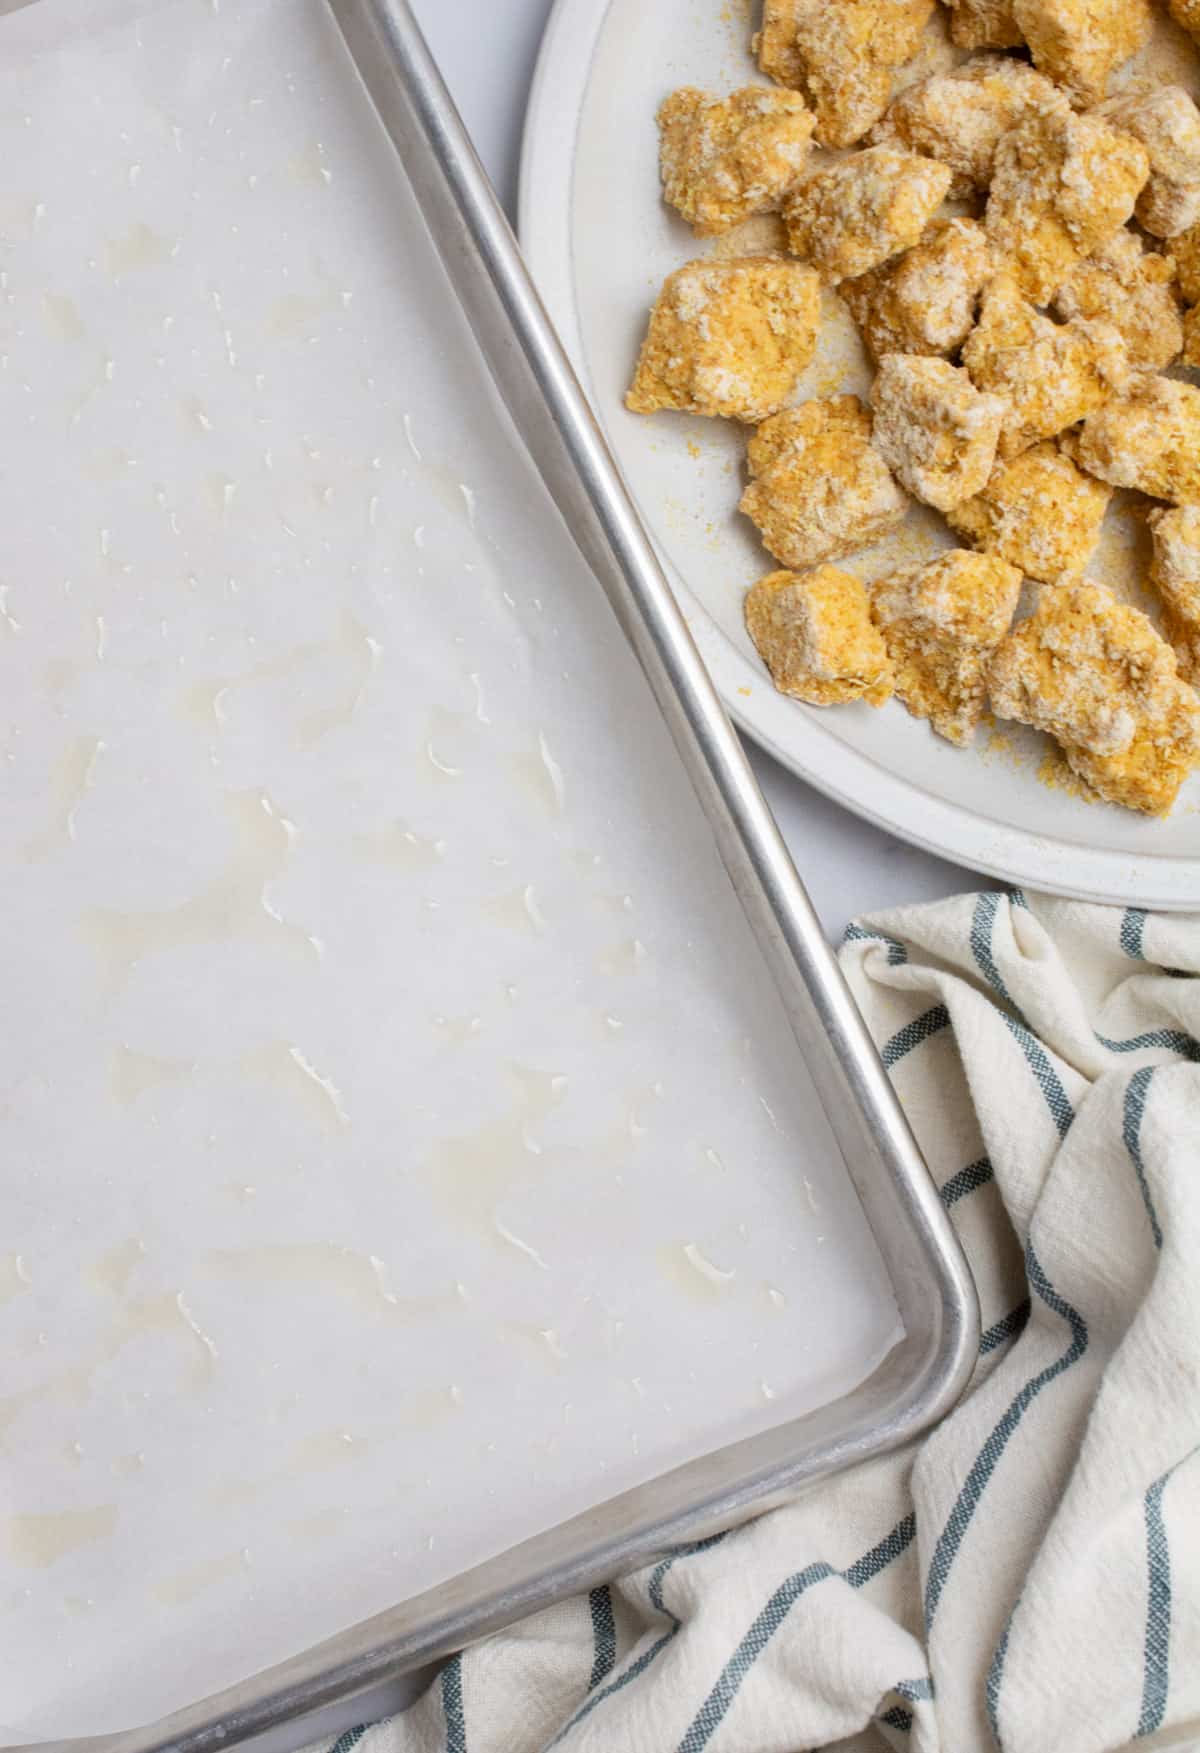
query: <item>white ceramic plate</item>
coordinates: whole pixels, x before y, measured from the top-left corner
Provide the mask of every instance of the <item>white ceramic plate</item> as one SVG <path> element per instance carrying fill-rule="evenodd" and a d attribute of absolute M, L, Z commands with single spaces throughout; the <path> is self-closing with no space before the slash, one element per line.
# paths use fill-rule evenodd
<path fill-rule="evenodd" d="M 1037 774 L 1049 745 L 1011 725 L 980 736 L 969 752 L 953 748 L 893 702 L 877 712 L 863 705 L 819 713 L 775 692 L 744 632 L 740 607 L 746 586 L 773 564 L 736 508 L 742 476 L 743 436 L 732 424 L 674 415 L 633 416 L 621 405 L 650 303 L 666 273 L 690 258 L 730 244 L 699 239 L 658 199 L 656 108 L 667 91 L 686 82 L 721 91 L 757 78 L 747 47 L 752 26 L 743 0 L 558 0 L 543 47 L 526 125 L 519 228 L 534 274 L 671 572 L 693 631 L 729 710 L 743 728 L 791 770 L 888 830 L 958 863 L 1036 888 L 1087 898 L 1175 909 L 1200 907 L 1200 777 L 1188 783 L 1169 821 L 1153 821 L 1049 787 Z M 828 293 L 822 347 L 797 396 L 863 389 L 870 378 L 849 318 Z M 915 509 L 910 525 L 883 547 L 844 564 L 871 576 L 902 557 L 910 564 L 949 539 L 939 519 Z M 1090 574 L 1126 589 L 1136 553 L 1129 520 L 1117 514 L 1106 529 Z"/>

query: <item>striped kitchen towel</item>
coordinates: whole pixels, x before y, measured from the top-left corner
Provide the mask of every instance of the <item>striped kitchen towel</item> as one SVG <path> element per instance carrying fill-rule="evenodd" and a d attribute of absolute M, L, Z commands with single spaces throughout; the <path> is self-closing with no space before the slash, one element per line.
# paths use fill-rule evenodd
<path fill-rule="evenodd" d="M 565 1753 L 792 1753 L 809 1748 L 912 1749 L 914 1753 L 1089 1753 L 1133 1746 L 1200 1748 L 1200 978 L 1200 920 L 985 892 L 887 914 L 850 928 L 841 959 L 975 1269 L 985 1322 L 977 1372 L 966 1400 L 923 1444 L 822 1485 L 793 1506 L 538 1616 L 450 1662 L 420 1702 L 394 1721 L 341 1737 L 340 1753 L 529 1753 L 555 1747 Z"/>

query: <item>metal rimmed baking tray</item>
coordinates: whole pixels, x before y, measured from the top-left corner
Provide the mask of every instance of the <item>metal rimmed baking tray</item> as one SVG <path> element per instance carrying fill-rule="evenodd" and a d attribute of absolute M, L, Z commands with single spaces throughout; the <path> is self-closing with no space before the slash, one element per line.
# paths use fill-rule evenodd
<path fill-rule="evenodd" d="M 409 13 L 389 0 L 33 1 L 0 23 L 7 160 L 21 167 L 0 213 L 9 448 L 0 485 L 6 780 L 3 959 L 9 990 L 3 1128 L 11 1217 L 0 1274 L 6 1356 L 3 1455 L 7 1741 L 195 1750 L 229 1745 L 419 1664 L 662 1549 L 776 1505 L 822 1474 L 905 1441 L 947 1409 L 965 1381 L 978 1335 L 969 1277 L 884 1074 Z"/>

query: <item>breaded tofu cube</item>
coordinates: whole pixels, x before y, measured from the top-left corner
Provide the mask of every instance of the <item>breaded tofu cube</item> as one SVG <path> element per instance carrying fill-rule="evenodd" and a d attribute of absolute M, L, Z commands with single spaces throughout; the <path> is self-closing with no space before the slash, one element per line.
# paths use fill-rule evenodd
<path fill-rule="evenodd" d="M 900 257 L 867 274 L 840 282 L 839 292 L 849 308 L 871 353 L 878 359 L 891 352 L 945 357 L 957 351 L 973 326 L 982 289 L 994 271 L 991 249 L 982 227 L 972 219 L 958 218 L 931 222 L 919 243 Z"/>
<path fill-rule="evenodd" d="M 803 171 L 816 119 L 796 92 L 758 86 L 741 89 L 718 101 L 697 88 L 686 87 L 672 93 L 659 108 L 660 166 L 664 197 L 691 224 L 697 236 L 716 235 L 754 215 L 775 208 Z"/>
<path fill-rule="evenodd" d="M 1008 264 L 1022 291 L 1037 304 L 1045 304 L 1082 259 L 1091 254 L 1127 222 L 1149 173 L 1149 158 L 1144 145 L 1095 116 L 1051 108 L 1018 124 L 997 145 L 985 221 L 990 241 Z"/>
<path fill-rule="evenodd" d="M 856 143 L 885 110 L 890 94 L 892 72 L 915 54 L 922 33 L 934 9 L 934 0 L 764 0 L 762 28 L 752 43 L 762 71 L 781 84 L 803 91 L 817 117 L 816 138 L 825 146 L 842 147 Z"/>
<path fill-rule="evenodd" d="M 1135 215 L 1146 231 L 1159 238 L 1172 238 L 1200 221 L 1200 111 L 1188 93 L 1176 84 L 1130 87 L 1105 102 L 1097 111 L 1113 126 L 1141 141 L 1149 154 L 1150 176 L 1136 203 Z"/>
<path fill-rule="evenodd" d="M 1200 44 L 1200 0 L 1167 0 L 1169 13 L 1176 22 Z"/>
<path fill-rule="evenodd" d="M 1119 755 L 1131 745 L 1140 721 L 1159 714 L 1176 684 L 1177 667 L 1174 653 L 1144 613 L 1120 601 L 1106 587 L 1087 580 L 1042 588 L 1034 614 L 1013 629 L 991 661 L 988 681 L 992 705 L 998 716 L 1032 725 L 1068 747 L 1101 756 Z"/>
<path fill-rule="evenodd" d="M 985 189 L 991 181 L 995 151 L 1001 137 L 1024 120 L 1047 109 L 1068 109 L 1068 99 L 1053 83 L 1023 61 L 990 53 L 972 59 L 952 71 L 934 74 L 899 93 L 871 134 L 872 142 L 906 148 L 947 164 L 955 175 L 949 192 L 952 198 L 965 198 L 975 189 Z"/>
<path fill-rule="evenodd" d="M 979 321 L 963 346 L 962 359 L 977 387 L 1008 397 L 1010 407 L 1001 431 L 998 453 L 1002 460 L 1009 460 L 1039 440 L 1052 437 L 1101 406 L 1128 377 L 1125 344 L 1113 325 L 1076 319 L 1063 325 L 1053 322 L 1023 298 L 1009 275 L 998 275 L 985 290 Z"/>
<path fill-rule="evenodd" d="M 883 704 L 893 691 L 892 667 L 881 635 L 871 620 L 866 586 L 858 579 L 827 564 L 809 572 L 776 571 L 759 580 L 746 595 L 744 610 L 747 629 L 779 691 L 816 706 L 864 701 L 875 708 Z"/>
<path fill-rule="evenodd" d="M 1095 104 L 1106 96 L 1110 75 L 1145 43 L 1152 26 L 1152 11 L 1148 0 L 1014 0 L 1014 16 L 1038 69 L 1064 87 L 1082 104 Z"/>
<path fill-rule="evenodd" d="M 1200 222 L 1171 240 L 1171 254 L 1175 261 L 1178 289 L 1186 304 L 1193 305 L 1200 303 Z"/>
<path fill-rule="evenodd" d="M 969 50 L 1014 48 L 1023 46 L 1024 39 L 1016 22 L 1012 0 L 950 0 L 950 36 L 955 45 Z"/>
<path fill-rule="evenodd" d="M 803 570 L 868 546 L 898 526 L 906 514 L 907 501 L 871 440 L 871 416 L 856 396 L 844 395 L 822 400 L 810 400 L 765 422 L 750 442 L 747 453 L 751 479 L 738 508 L 755 523 L 769 552 L 789 568 Z"/>
<path fill-rule="evenodd" d="M 1153 816 L 1167 816 L 1200 757 L 1200 702 L 1192 688 L 1177 679 L 1156 716 L 1140 721 L 1128 747 L 1119 754 L 1106 756 L 1066 747 L 1067 764 L 1102 798 L 1116 805 Z"/>
<path fill-rule="evenodd" d="M 1165 815 L 1200 756 L 1200 700 L 1178 677 L 1175 653 L 1143 613 L 1118 601 L 1106 587 L 1086 581 L 1042 589 L 1035 613 L 1013 630 L 993 657 L 988 676 L 992 705 L 997 715 L 1033 725 L 1059 739 L 1071 769 L 1107 801 L 1149 814 Z"/>
<path fill-rule="evenodd" d="M 813 269 L 775 257 L 749 257 L 725 261 L 692 261 L 669 276 L 653 310 L 626 405 L 640 414 L 669 409 L 758 423 L 779 409 L 814 354 L 819 320 L 819 281 Z"/>
<path fill-rule="evenodd" d="M 1186 314 L 1183 321 L 1183 362 L 1193 368 L 1200 369 L 1200 306 L 1193 306 Z"/>
<path fill-rule="evenodd" d="M 824 280 L 832 283 L 864 274 L 917 243 L 937 207 L 944 198 L 951 179 L 951 170 L 935 161 L 885 147 L 873 147 L 841 159 L 807 176 L 787 198 L 782 208 L 791 253 L 810 261 Z"/>
<path fill-rule="evenodd" d="M 1143 374 L 1132 377 L 1123 392 L 1086 417 L 1076 444 L 1077 459 L 1088 472 L 1116 486 L 1136 488 L 1147 495 L 1177 503 L 1200 501 L 1200 388 L 1168 378 Z"/>
<path fill-rule="evenodd" d="M 1172 257 L 1145 250 L 1137 234 L 1123 229 L 1075 268 L 1059 288 L 1051 305 L 1056 315 L 1065 318 L 1098 319 L 1111 324 L 1123 336 L 1131 368 L 1157 371 L 1172 362 L 1183 348 L 1183 330 L 1173 287 L 1175 267 Z"/>
<path fill-rule="evenodd" d="M 1021 587 L 1020 571 L 994 556 L 950 549 L 925 565 L 893 574 L 875 585 L 871 605 L 895 670 L 895 692 L 912 714 L 928 719 L 936 733 L 959 745 L 971 741 L 987 701 L 985 678 L 989 659 L 1010 625 Z"/>
<path fill-rule="evenodd" d="M 977 390 L 965 369 L 952 366 L 944 359 L 893 353 L 883 358 L 870 395 L 875 416 L 873 434 L 874 444 L 899 480 L 913 495 L 942 512 L 981 491 L 992 473 L 1000 430 L 1009 408 L 1004 397 Z"/>
<path fill-rule="evenodd" d="M 1194 686 L 1200 679 L 1200 504 L 1152 510 L 1148 518 L 1153 540 L 1153 559 L 1148 578 L 1164 602 L 1164 631 L 1176 654 L 1180 673 Z"/>
<path fill-rule="evenodd" d="M 982 492 L 945 513 L 952 529 L 984 550 L 998 555 L 1033 579 L 1051 584 L 1081 575 L 1095 547 L 1112 489 L 1082 472 L 1052 442 L 1044 442 L 1027 449 L 1009 463 L 998 466 Z"/>

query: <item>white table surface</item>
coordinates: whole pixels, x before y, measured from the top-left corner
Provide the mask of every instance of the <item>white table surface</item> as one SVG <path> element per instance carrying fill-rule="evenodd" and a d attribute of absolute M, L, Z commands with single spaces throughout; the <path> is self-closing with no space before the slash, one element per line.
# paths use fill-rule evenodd
<path fill-rule="evenodd" d="M 939 898 L 970 887 L 996 885 L 907 845 L 856 817 L 790 774 L 761 752 L 752 750 L 755 768 L 827 931 L 837 940 L 849 919 L 865 911 L 905 902 Z M 510 215 L 515 215 L 521 130 L 526 100 L 543 27 L 553 4 L 548 0 L 413 0 L 414 7 L 479 151 Z"/>
<path fill-rule="evenodd" d="M 837 940 L 852 916 L 899 903 L 932 899 L 992 882 L 913 848 L 863 821 L 785 771 L 769 757 L 752 748 L 754 766 L 829 935 Z M 521 132 L 526 100 L 542 32 L 554 0 L 411 0 L 461 112 L 510 216 L 515 216 Z M 333 1737 L 354 1723 L 375 1720 L 400 1708 L 414 1695 L 412 1681 L 381 1689 L 252 1743 L 256 1753 L 282 1753 Z"/>

